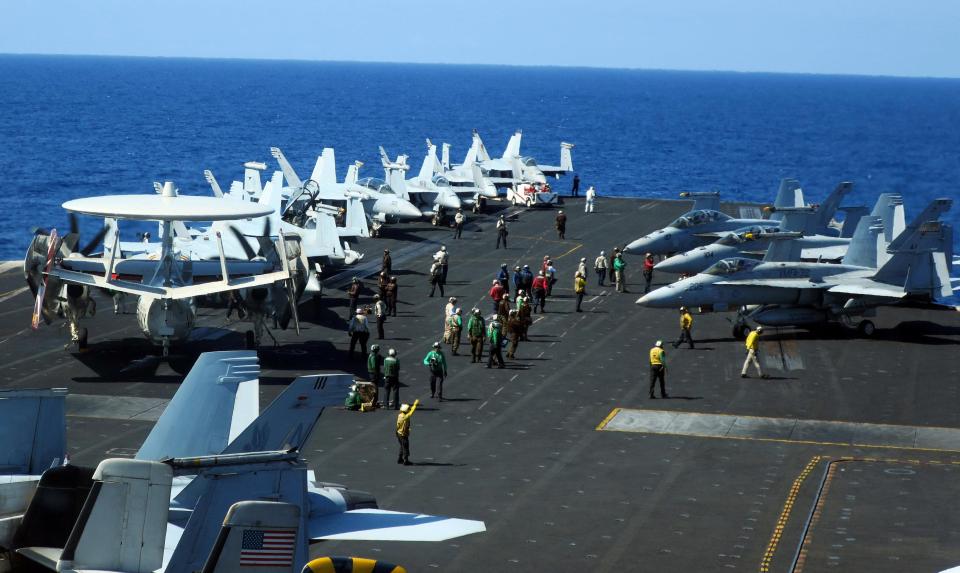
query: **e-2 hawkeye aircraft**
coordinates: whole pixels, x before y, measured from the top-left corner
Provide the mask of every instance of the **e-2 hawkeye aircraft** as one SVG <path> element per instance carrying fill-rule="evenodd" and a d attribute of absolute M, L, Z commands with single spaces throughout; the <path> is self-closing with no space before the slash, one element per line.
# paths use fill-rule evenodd
<path fill-rule="evenodd" d="M 282 234 L 276 244 L 268 240 L 260 247 L 260 255 L 246 260 L 227 260 L 222 242 L 226 235 L 217 230 L 209 239 L 217 245 L 217 260 L 195 259 L 189 250 L 198 247 L 190 236 L 182 243 L 175 243 L 174 224 L 195 221 L 221 222 L 264 217 L 274 209 L 255 203 L 229 202 L 214 197 L 180 196 L 171 182 L 166 182 L 158 195 L 115 195 L 71 200 L 62 205 L 68 212 L 105 218 L 105 224 L 95 239 L 104 239 L 104 251 L 101 257 L 88 257 L 92 249 L 73 250 L 78 238 L 60 240 L 55 233 L 35 235 L 25 259 L 24 268 L 25 276 L 38 301 L 34 313 L 34 324 L 38 325 L 41 317 L 48 322 L 60 315 L 70 322 L 72 342 L 83 348 L 88 334 L 79 325 L 79 319 L 96 308 L 89 291 L 96 288 L 137 297 L 137 320 L 144 337 L 162 347 L 162 355 L 167 357 L 171 345 L 187 340 L 195 322 L 197 297 L 241 290 L 265 304 L 270 296 L 274 306 L 288 307 L 293 320 L 298 323 L 286 239 Z M 119 245 L 118 219 L 160 221 L 160 243 L 156 251 L 125 257 Z M 242 237 L 237 236 L 238 243 L 257 255 Z M 283 286 L 279 289 L 270 288 L 279 281 Z"/>

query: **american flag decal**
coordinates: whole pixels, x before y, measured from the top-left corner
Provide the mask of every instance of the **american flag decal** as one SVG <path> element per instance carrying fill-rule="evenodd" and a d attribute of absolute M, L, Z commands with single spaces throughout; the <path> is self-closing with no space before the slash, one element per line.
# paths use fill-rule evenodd
<path fill-rule="evenodd" d="M 248 529 L 243 531 L 240 558 L 240 566 L 292 566 L 296 542 L 294 531 Z"/>

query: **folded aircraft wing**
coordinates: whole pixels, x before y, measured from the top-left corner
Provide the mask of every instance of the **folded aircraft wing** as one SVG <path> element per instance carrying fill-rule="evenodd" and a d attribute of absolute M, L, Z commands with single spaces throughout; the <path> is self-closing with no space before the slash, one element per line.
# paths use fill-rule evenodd
<path fill-rule="evenodd" d="M 377 509 L 359 509 L 344 512 L 311 517 L 308 525 L 310 538 L 314 540 L 372 540 L 395 541 L 442 541 L 474 533 L 486 531 L 485 523 L 480 521 L 389 511 Z"/>

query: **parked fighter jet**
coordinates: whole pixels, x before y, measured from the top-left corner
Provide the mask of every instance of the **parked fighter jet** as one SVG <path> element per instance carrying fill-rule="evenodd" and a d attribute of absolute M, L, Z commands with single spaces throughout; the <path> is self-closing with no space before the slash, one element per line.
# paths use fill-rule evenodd
<path fill-rule="evenodd" d="M 705 208 L 692 210 L 677 218 L 666 227 L 652 232 L 628 244 L 624 252 L 643 255 L 648 252 L 657 255 L 669 255 L 685 252 L 699 246 L 705 246 L 730 233 L 746 227 L 778 227 L 780 217 L 768 219 L 754 219 L 734 218 L 716 209 Z M 791 180 L 782 180 L 774 207 L 786 207 L 803 206 L 803 199 L 798 182 Z M 699 194 L 683 193 L 682 197 L 695 197 L 694 207 L 703 204 L 713 207 L 719 198 Z"/>
<path fill-rule="evenodd" d="M 422 215 L 421 210 L 399 195 L 383 180 L 373 178 L 357 179 L 356 171 L 359 167 L 355 164 L 343 183 L 337 183 L 336 176 L 335 153 L 332 148 L 325 148 L 319 157 L 310 178 L 304 182 L 298 176 L 279 148 L 273 147 L 270 152 L 276 158 L 291 189 L 291 198 L 305 194 L 311 197 L 311 201 L 347 201 L 353 193 L 358 194 L 368 217 L 381 223 L 409 219 L 419 219 Z"/>
<path fill-rule="evenodd" d="M 431 216 L 434 224 L 438 224 L 446 209 L 459 209 L 465 204 L 451 186 L 445 177 L 434 174 L 434 167 L 437 162 L 435 148 L 428 140 L 428 150 L 417 177 L 407 180 L 404 173 L 411 168 L 406 161 L 407 155 L 399 155 L 396 161 L 391 161 L 383 147 L 379 147 L 381 161 L 384 168 L 386 180 L 393 190 L 419 207 L 424 216 Z"/>
<path fill-rule="evenodd" d="M 107 460 L 94 472 L 70 471 L 71 488 L 92 491 L 82 511 L 79 506 L 52 514 L 58 504 L 50 504 L 50 494 L 65 496 L 64 476 L 44 475 L 12 538 L 0 538 L 0 544 L 15 550 L 18 555 L 54 570 L 156 571 L 199 571 L 212 553 L 222 548 L 220 523 L 231 523 L 230 507 L 246 500 L 270 499 L 292 505 L 299 517 L 297 533 L 290 536 L 288 569 L 306 564 L 308 543 L 316 539 L 349 539 L 438 541 L 485 530 L 482 522 L 379 510 L 372 495 L 331 484 L 318 484 L 299 453 L 324 407 L 341 403 L 353 376 L 346 375 L 300 376 L 252 423 L 248 421 L 257 409 L 256 356 L 251 351 L 203 354 L 137 454 L 136 460 Z M 61 535 L 50 534 L 50 524 L 66 520 L 70 524 Z M 59 491 L 48 494 L 43 483 L 60 479 Z"/>
<path fill-rule="evenodd" d="M 546 176 L 558 176 L 573 170 L 571 150 L 574 144 L 561 142 L 560 166 L 539 165 L 534 158 L 521 156 L 520 151 L 522 132 L 518 130 L 513 134 L 500 158 L 491 158 L 478 132 L 474 129 L 472 144 L 461 165 L 449 165 L 449 147 L 445 143 L 443 153 L 444 159 L 441 164 L 445 170 L 444 175 L 466 177 L 474 164 L 480 165 L 485 181 L 485 189 L 491 185 L 497 188 L 505 188 L 524 183 L 546 183 Z"/>
<path fill-rule="evenodd" d="M 728 233 L 709 245 L 698 247 L 672 256 L 656 264 L 654 270 L 687 275 L 692 275 L 705 270 L 717 261 L 731 257 L 762 258 L 773 241 L 795 239 L 802 249 L 802 260 L 838 261 L 845 253 L 850 240 L 847 236 L 848 229 L 851 235 L 860 218 L 848 212 L 840 236 L 824 235 L 839 202 L 834 203 L 831 198 L 822 205 L 817 207 L 791 207 L 775 209 L 775 214 L 783 216 L 778 227 L 747 227 Z M 888 202 L 895 202 L 900 208 L 902 218 L 902 200 L 897 196 L 882 194 L 872 213 L 877 216 L 894 215 Z M 842 196 L 853 186 L 842 183 L 833 194 Z M 892 228 L 893 222 L 888 220 L 884 228 Z"/>
<path fill-rule="evenodd" d="M 937 199 L 926 209 L 884 250 L 891 256 L 883 262 L 878 253 L 879 236 L 883 231 L 880 217 L 869 216 L 862 218 L 842 263 L 838 265 L 776 261 L 784 259 L 772 246 L 765 261 L 736 258 L 722 260 L 701 274 L 663 287 L 641 297 L 637 304 L 657 308 L 674 308 L 684 305 L 723 310 L 758 305 L 740 318 L 735 326 L 735 335 L 744 335 L 746 317 L 765 326 L 805 326 L 836 322 L 851 323 L 853 318 L 873 316 L 877 307 L 888 305 L 909 306 L 914 305 L 927 306 L 952 293 L 950 274 L 952 263 L 952 227 L 937 220 L 953 204 L 951 199 Z M 872 335 L 875 328 L 871 320 L 862 320 L 857 327 L 864 336 Z M 784 249 L 795 251 L 786 257 L 795 256 L 796 246 L 785 244 Z"/>
<path fill-rule="evenodd" d="M 363 253 L 353 250 L 346 240 L 352 238 L 369 237 L 368 225 L 360 194 L 352 193 L 347 196 L 344 209 L 322 203 L 317 197 L 302 189 L 283 188 L 283 173 L 277 171 L 266 185 L 261 186 L 260 174 L 263 164 L 250 162 L 245 165 L 244 182 L 234 181 L 225 195 L 222 191 L 216 179 L 210 171 L 205 171 L 205 176 L 215 195 L 228 198 L 263 202 L 270 189 L 278 190 L 275 213 L 270 214 L 271 228 L 281 229 L 287 237 L 299 237 L 300 250 L 308 262 L 307 268 L 313 269 L 304 291 L 305 294 L 316 294 L 321 289 L 317 277 L 322 271 L 337 269 L 357 263 L 363 258 Z M 239 229 L 248 237 L 255 237 L 261 224 L 255 220 L 239 222 L 232 227 Z M 343 225 L 339 226 L 336 220 L 343 214 Z M 291 191 L 297 191 L 294 196 L 290 197 Z"/>
<path fill-rule="evenodd" d="M 274 209 L 257 204 L 226 201 L 216 198 L 180 196 L 172 183 L 166 182 L 159 195 L 116 195 L 73 200 L 62 204 L 66 211 L 106 218 L 106 224 L 97 237 L 106 240 L 103 257 L 88 257 L 89 250 L 73 251 L 78 238 L 58 240 L 55 235 L 36 234 L 24 262 L 25 278 L 38 298 L 34 323 L 38 323 L 41 315 L 47 322 L 59 315 L 70 321 L 72 341 L 82 347 L 86 345 L 86 331 L 79 327 L 79 318 L 96 309 L 90 307 L 89 289 L 96 288 L 138 296 L 137 315 L 142 332 L 151 341 L 161 346 L 166 357 L 171 344 L 185 340 L 194 326 L 196 297 L 245 289 L 249 292 L 269 287 L 279 281 L 284 281 L 286 294 L 292 287 L 287 242 L 283 235 L 275 245 L 268 240 L 260 246 L 260 255 L 246 260 L 228 260 L 224 253 L 222 233 L 216 232 L 212 239 L 217 245 L 219 260 L 197 260 L 175 243 L 174 223 L 188 221 L 226 221 L 267 216 Z M 158 251 L 125 258 L 119 246 L 118 219 L 152 220 L 161 222 L 161 243 Z M 278 297 L 288 309 L 296 322 L 295 295 Z"/>

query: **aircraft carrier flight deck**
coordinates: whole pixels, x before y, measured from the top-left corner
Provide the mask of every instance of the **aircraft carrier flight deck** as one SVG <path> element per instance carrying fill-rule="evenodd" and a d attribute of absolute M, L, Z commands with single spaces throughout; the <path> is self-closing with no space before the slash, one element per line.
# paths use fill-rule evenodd
<path fill-rule="evenodd" d="M 763 334 L 761 355 L 770 379 L 740 378 L 745 344 L 733 337 L 730 313 L 694 313 L 696 349 L 669 346 L 679 333 L 677 312 L 639 307 L 641 257 L 627 255 L 628 294 L 598 284 L 591 271 L 582 313 L 574 312 L 573 273 L 582 256 L 591 270 L 593 259 L 683 214 L 689 202 L 597 198 L 597 212 L 584 215 L 582 199 L 566 198 L 567 238 L 559 241 L 553 225 L 556 208 L 517 209 L 492 201 L 486 214 L 469 216 L 462 239 L 454 241 L 451 229 L 423 223 L 386 226 L 382 238 L 365 240 L 356 247 L 367 255 L 358 265 L 326 279 L 322 297 L 299 305 L 302 332 L 274 330 L 279 346 L 267 341 L 260 351 L 262 408 L 297 375 L 344 371 L 366 378 L 365 357 L 348 360 L 346 284 L 356 275 L 366 280 L 361 304 L 371 304 L 382 250 L 389 247 L 399 285 L 399 316 L 387 320 L 385 340 L 369 340 L 399 353 L 402 402 L 422 401 L 412 421 L 411 467 L 396 464 L 395 411 L 383 409 L 364 413 L 327 408 L 304 452 L 318 479 L 373 493 L 381 508 L 484 520 L 488 531 L 439 543 L 332 541 L 312 545 L 312 555 L 358 555 L 399 563 L 411 571 L 940 571 L 960 562 L 960 316 L 958 312 L 881 308 L 872 339 L 840 326 L 815 331 L 770 328 Z M 145 358 L 157 352 L 140 334 L 134 315 L 113 315 L 111 298 L 97 294 L 98 313 L 84 322 L 91 335 L 88 350 L 63 349 L 69 334 L 60 324 L 30 330 L 31 299 L 18 261 L 0 266 L 0 383 L 4 389 L 66 387 L 70 463 L 94 466 L 101 460 L 135 453 L 199 352 L 242 348 L 249 324 L 225 317 L 225 309 L 201 309 L 195 343 L 179 348 L 154 372 Z M 424 356 L 441 334 L 444 304 L 453 295 L 466 314 L 475 305 L 490 314 L 487 291 L 501 264 L 538 266 L 544 255 L 552 256 L 560 278 L 543 314 L 535 314 L 529 338 L 502 370 L 471 363 L 466 335 L 458 357 L 445 346 L 449 369 L 442 403 L 430 399 Z M 648 399 L 648 351 L 658 339 L 666 342 L 668 399 Z M 445 296 L 428 297 L 431 256 L 443 244 L 451 255 Z M 498 212 L 508 215 L 510 248 L 496 250 L 494 223 Z M 756 205 L 726 205 L 729 214 L 760 211 Z M 675 279 L 659 273 L 655 287 Z"/>

